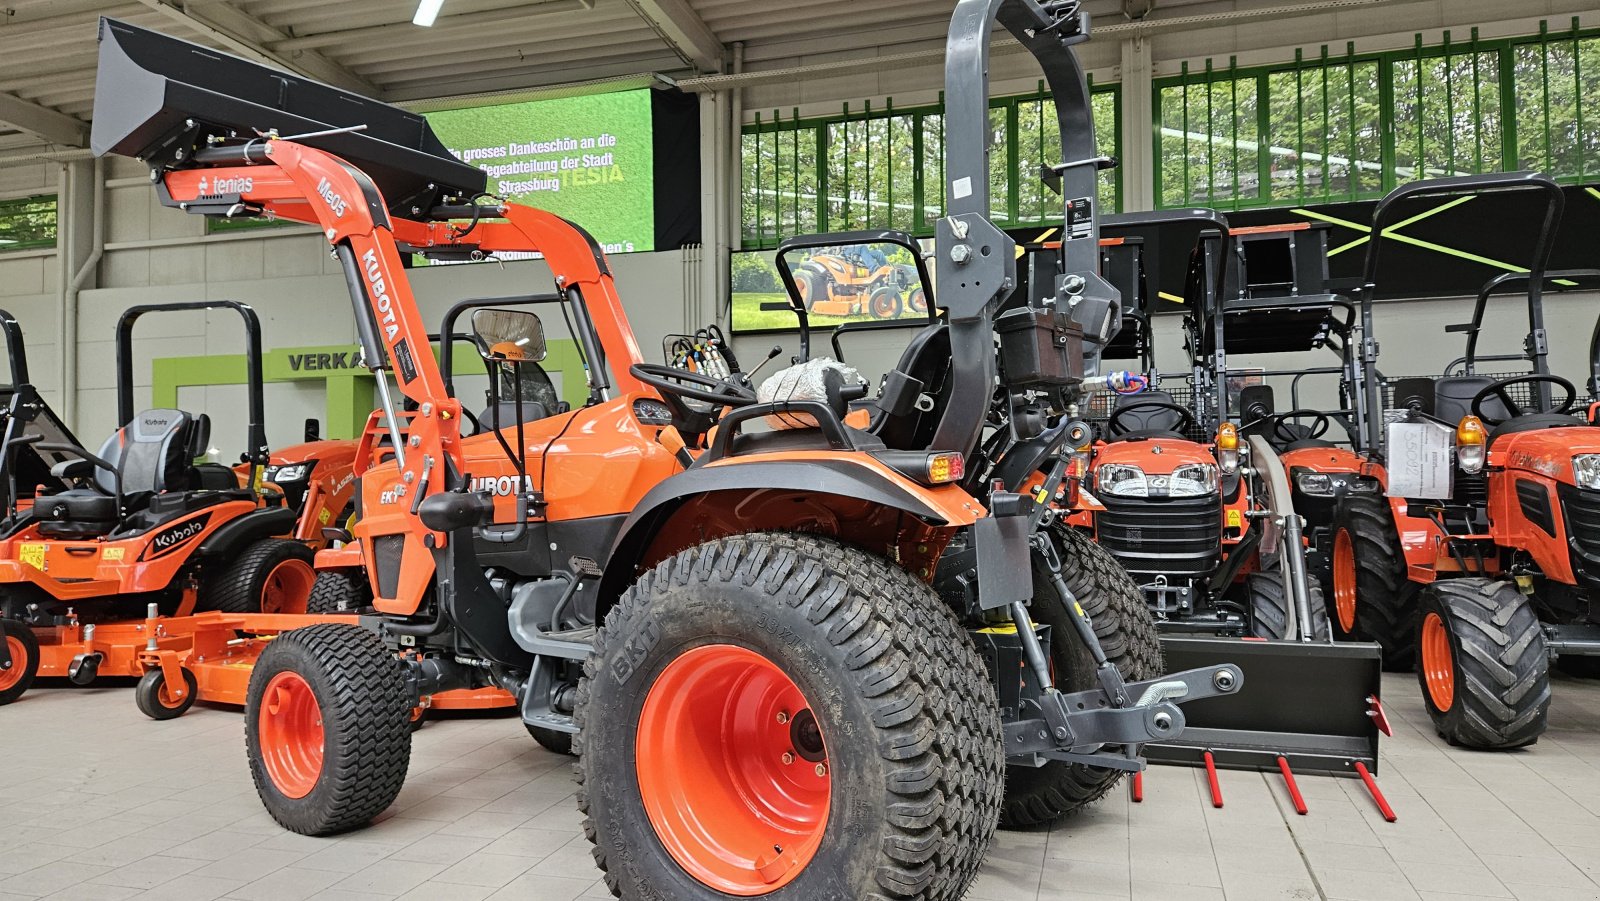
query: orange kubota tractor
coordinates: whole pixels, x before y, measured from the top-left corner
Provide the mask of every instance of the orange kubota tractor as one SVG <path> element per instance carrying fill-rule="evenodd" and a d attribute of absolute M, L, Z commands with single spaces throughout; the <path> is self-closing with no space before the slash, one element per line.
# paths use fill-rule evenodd
<path fill-rule="evenodd" d="M 0 461 L 5 476 L 7 508 L 0 524 L 0 600 L 11 658 L 0 703 L 20 697 L 36 674 L 87 684 L 99 676 L 145 676 L 155 619 L 162 618 L 160 645 L 173 649 L 192 639 L 193 614 L 213 610 L 221 614 L 304 613 L 313 578 L 312 554 L 317 524 L 330 507 L 342 509 L 353 495 L 349 467 L 354 442 L 324 442 L 291 449 L 288 457 L 269 454 L 264 437 L 259 324 L 252 308 L 230 300 L 135 306 L 121 315 L 116 332 L 119 420 L 125 424 L 94 454 L 80 445 L 28 382 L 22 333 L 10 316 L 3 316 L 11 357 L 12 375 Z M 194 460 L 206 453 L 210 438 L 209 417 L 171 409 L 134 413 L 132 333 L 136 321 L 154 312 L 227 309 L 242 317 L 247 340 L 248 436 L 242 471 Z M 153 678 L 140 683 L 138 702 L 160 712 L 187 710 L 197 693 Z M 294 499 L 262 479 L 263 469 L 272 469 L 301 490 Z M 303 480 L 319 465 L 318 480 Z"/>
<path fill-rule="evenodd" d="M 1037 772 L 1041 795 L 1066 786 L 1087 790 L 1057 800 L 1057 813 L 1082 805 L 1140 766 L 1139 746 L 1183 731 L 1182 701 L 1236 692 L 1244 677 L 1230 665 L 1125 680 L 1077 602 L 1040 527 L 1047 507 L 1018 492 L 962 482 L 995 400 L 1060 406 L 1078 390 L 1086 363 L 1118 322 L 1116 292 L 1096 275 L 1095 152 L 1087 82 L 1070 48 L 1088 34 L 1076 4 L 961 0 L 950 31 L 948 172 L 979 191 L 954 190 L 938 233 L 942 321 L 929 324 L 884 385 L 873 426 L 844 425 L 861 387 L 760 401 L 741 373 L 720 378 L 643 361 L 598 243 L 575 224 L 520 204 L 476 203 L 486 176 L 451 157 L 420 116 L 120 23 L 103 21 L 93 148 L 144 159 L 164 203 L 203 215 L 277 216 L 316 224 L 345 271 L 366 364 L 391 377 L 414 409 L 403 410 L 380 380 L 390 459 L 360 451 L 362 511 L 353 529 L 375 596 L 362 624 L 300 628 L 273 641 L 254 668 L 245 720 L 250 767 L 264 806 L 287 829 L 318 834 L 358 827 L 388 806 L 402 787 L 410 753 L 408 719 L 420 696 L 451 688 L 498 685 L 517 696 L 525 723 L 575 735 L 585 823 L 610 889 L 621 898 L 959 898 L 974 878 L 1005 802 L 1007 764 Z M 539 250 L 555 275 L 550 295 L 525 297 L 565 312 L 587 365 L 589 400 L 563 414 L 513 392 L 508 420 L 463 430 L 463 405 L 446 389 L 403 266 L 404 253 L 454 257 Z M 1005 379 L 997 381 L 995 312 L 1016 285 L 1014 243 L 987 218 L 988 48 L 996 19 L 1041 62 L 1057 99 L 1072 225 L 1055 294 L 1028 299 L 1005 339 Z M 495 364 L 536 365 L 544 354 L 542 319 L 523 309 L 477 309 L 470 323 L 481 355 Z M 1036 600 L 1035 562 L 1056 590 Z M 1034 622 L 1029 601 L 1049 605 L 1051 625 Z M 761 432 L 769 416 L 790 427 Z"/>

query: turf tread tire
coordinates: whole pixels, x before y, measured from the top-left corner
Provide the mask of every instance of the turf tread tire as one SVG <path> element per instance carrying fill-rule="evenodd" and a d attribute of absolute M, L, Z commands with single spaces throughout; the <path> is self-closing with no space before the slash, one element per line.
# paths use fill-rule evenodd
<path fill-rule="evenodd" d="M 833 704 L 866 706 L 870 715 L 850 722 L 868 733 L 879 758 L 871 763 L 882 776 L 881 799 L 852 791 L 851 827 L 867 819 L 858 842 L 846 843 L 833 834 L 799 878 L 767 896 L 776 899 L 848 898 L 863 901 L 953 901 L 963 896 L 977 873 L 996 829 L 1003 790 L 1003 735 L 995 694 L 986 669 L 964 629 L 932 589 L 888 561 L 825 537 L 783 533 L 757 533 L 718 539 L 687 549 L 644 573 L 610 611 L 587 660 L 576 698 L 578 802 L 594 857 L 613 896 L 626 899 L 711 899 L 725 896 L 692 880 L 666 855 L 639 809 L 636 777 L 616 778 L 603 768 L 628 757 L 598 743 L 635 710 L 617 686 L 642 669 L 667 663 L 649 656 L 652 626 L 660 644 L 671 643 L 674 612 L 685 608 L 714 626 L 710 637 L 732 639 L 718 613 L 739 608 L 737 599 L 722 602 L 712 588 L 721 585 L 732 595 L 765 595 L 779 610 L 754 609 L 757 619 L 795 632 L 783 636 L 816 662 L 830 661 L 831 669 L 790 675 L 819 678 L 839 675 L 840 696 Z M 645 839 L 626 843 L 627 816 L 638 816 Z M 816 888 L 832 874 L 849 885 L 847 890 Z M 607 792 L 607 784 L 620 781 L 628 787 Z M 681 644 L 664 653 L 667 658 L 688 648 Z M 837 805 L 830 824 L 846 816 Z"/>
<path fill-rule="evenodd" d="M 1382 648 L 1384 669 L 1391 671 L 1411 671 L 1416 662 L 1416 603 L 1419 586 L 1407 578 L 1405 560 L 1387 498 L 1352 494 L 1341 501 L 1335 510 L 1333 532 L 1344 531 L 1349 533 L 1356 569 L 1356 628 L 1351 638 L 1377 642 Z"/>
<path fill-rule="evenodd" d="M 1128 682 L 1153 678 L 1165 672 L 1165 662 L 1156 627 L 1142 592 L 1113 556 L 1082 531 L 1058 527 L 1051 532 L 1061 561 L 1064 581 L 1089 615 L 1102 649 Z M 1009 767 L 1000 823 L 1003 828 L 1022 828 L 1043 825 L 1080 812 L 1110 793 L 1124 775 L 1120 770 L 1054 761 L 1039 767 Z M 1051 651 L 1056 677 L 1065 691 L 1085 690 L 1097 684 L 1092 659 L 1079 642 L 1068 611 L 1048 581 L 1035 556 L 1033 619 L 1052 628 Z"/>
<path fill-rule="evenodd" d="M 236 558 L 230 561 L 207 582 L 196 606 L 197 610 L 230 613 L 261 613 L 263 583 L 267 576 L 278 564 L 297 558 L 309 565 L 313 563 L 315 554 L 309 547 L 297 541 L 285 539 L 264 539 L 252 543 Z M 293 613 L 300 611 L 285 610 L 278 612 Z"/>
<path fill-rule="evenodd" d="M 253 668 L 246 701 L 246 750 L 256 791 L 271 816 L 287 830 L 306 835 L 327 835 L 363 826 L 391 805 L 405 781 L 411 753 L 411 703 L 407 696 L 404 666 L 373 632 L 354 625 L 330 622 L 285 632 L 268 645 Z M 263 693 L 272 676 L 291 669 L 307 680 L 318 697 L 325 737 L 323 768 L 314 788 L 302 799 L 289 799 L 276 790 L 260 758 L 258 725 Z"/>
<path fill-rule="evenodd" d="M 372 591 L 364 571 L 324 570 L 318 572 L 307 602 L 307 614 L 322 615 L 356 613 L 372 604 Z"/>
<path fill-rule="evenodd" d="M 1429 692 L 1425 672 L 1418 675 L 1427 710 L 1439 735 L 1452 745 L 1488 750 L 1509 749 L 1532 745 L 1546 729 L 1551 696 L 1548 655 L 1543 629 L 1532 604 L 1510 582 L 1478 578 L 1439 579 L 1421 591 L 1419 620 L 1430 612 L 1438 612 L 1447 626 L 1454 669 L 1454 700 L 1449 711 L 1438 711 Z"/>
<path fill-rule="evenodd" d="M 1290 634 L 1288 623 L 1288 607 L 1290 600 L 1278 573 L 1251 573 L 1246 578 L 1251 637 L 1267 639 L 1292 639 L 1298 636 Z M 1311 636 L 1313 641 L 1324 642 L 1331 640 L 1331 622 L 1320 584 L 1308 578 L 1308 606 L 1311 616 Z"/>

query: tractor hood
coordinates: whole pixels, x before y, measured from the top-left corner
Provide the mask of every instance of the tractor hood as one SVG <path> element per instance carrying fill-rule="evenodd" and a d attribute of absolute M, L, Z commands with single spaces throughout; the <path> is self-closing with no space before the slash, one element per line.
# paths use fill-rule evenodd
<path fill-rule="evenodd" d="M 1491 445 L 1487 464 L 1493 468 L 1537 474 L 1567 485 L 1576 485 L 1575 459 L 1588 455 L 1600 456 L 1600 428 L 1575 422 L 1574 426 L 1513 433 L 1495 438 Z M 1596 488 L 1595 482 L 1581 487 Z"/>
<path fill-rule="evenodd" d="M 1363 459 L 1348 448 L 1336 447 L 1304 448 L 1282 452 L 1279 456 L 1284 466 L 1289 469 L 1303 468 L 1322 473 L 1360 472 L 1364 463 Z"/>
<path fill-rule="evenodd" d="M 1137 466 L 1148 474 L 1169 475 L 1181 466 L 1193 464 L 1216 465 L 1216 459 L 1210 447 L 1189 440 L 1157 438 L 1099 444 L 1095 450 L 1092 466 L 1096 469 L 1106 464 L 1129 464 Z"/>

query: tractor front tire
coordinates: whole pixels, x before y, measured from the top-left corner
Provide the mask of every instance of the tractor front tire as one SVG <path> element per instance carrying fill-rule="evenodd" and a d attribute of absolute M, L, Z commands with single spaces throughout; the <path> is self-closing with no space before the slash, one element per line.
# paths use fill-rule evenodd
<path fill-rule="evenodd" d="M 1089 615 L 1103 650 L 1128 682 L 1144 680 L 1165 673 L 1164 659 L 1155 625 L 1142 592 L 1114 558 L 1082 531 L 1059 527 L 1051 532 L 1062 566 L 1062 575 L 1071 592 Z M 1043 825 L 1082 810 L 1106 795 L 1125 774 L 1120 770 L 1052 760 L 1041 767 L 1008 766 L 1001 825 L 1007 829 Z M 1097 683 L 1093 658 L 1078 637 L 1070 611 L 1050 581 L 1047 570 L 1035 554 L 1033 575 L 1034 597 L 1029 611 L 1037 624 L 1051 626 L 1051 656 L 1055 680 L 1064 692 L 1092 689 Z"/>
<path fill-rule="evenodd" d="M 411 703 L 407 696 L 405 667 L 374 633 L 355 625 L 329 623 L 285 632 L 267 646 L 253 669 L 246 698 L 246 744 L 251 773 L 258 795 L 271 816 L 286 829 L 306 835 L 325 835 L 362 826 L 391 805 L 405 781 L 411 750 Z"/>
<path fill-rule="evenodd" d="M 226 613 L 305 613 L 316 576 L 313 551 L 301 542 L 285 539 L 263 539 L 248 545 L 240 556 L 230 562 L 205 584 L 196 609 L 220 611 Z"/>
<path fill-rule="evenodd" d="M 1330 557 L 1332 594 L 1331 613 L 1337 634 L 1345 638 L 1376 641 L 1382 648 L 1384 669 L 1391 671 L 1410 671 L 1416 659 L 1416 599 L 1418 586 L 1407 578 L 1406 565 L 1393 517 L 1386 498 L 1366 495 L 1349 495 L 1335 509 Z"/>
<path fill-rule="evenodd" d="M 594 856 L 614 896 L 698 901 L 757 894 L 779 901 L 854 899 L 956 901 L 970 886 L 995 831 L 1003 790 L 1003 736 L 995 693 L 982 660 L 952 612 L 928 586 L 884 559 L 820 536 L 762 533 L 719 539 L 679 552 L 639 578 L 608 614 L 586 665 L 577 700 L 579 803 Z"/>
<path fill-rule="evenodd" d="M 1451 744 L 1478 749 L 1509 749 L 1533 744 L 1545 730 L 1551 698 L 1548 653 L 1541 624 L 1530 600 L 1509 581 L 1475 578 L 1457 578 L 1433 582 L 1420 591 L 1419 659 L 1418 676 L 1428 713 L 1439 735 Z"/>
<path fill-rule="evenodd" d="M 307 601 L 307 613 L 320 615 L 357 613 L 372 604 L 372 591 L 364 571 L 358 570 L 324 570 L 317 573 Z"/>
<path fill-rule="evenodd" d="M 36 676 L 40 660 L 40 652 L 36 636 L 28 625 L 9 619 L 0 620 L 0 639 L 6 643 L 11 663 L 8 669 L 0 670 L 0 707 L 9 704 L 17 700 L 29 690 Z"/>
<path fill-rule="evenodd" d="M 1289 627 L 1289 608 L 1291 601 L 1278 574 L 1258 572 L 1247 575 L 1245 583 L 1248 594 L 1248 607 L 1250 614 L 1249 635 L 1254 638 L 1271 639 L 1293 639 L 1298 637 L 1297 631 Z M 1310 632 L 1313 641 L 1324 642 L 1331 640 L 1330 623 L 1320 584 L 1308 576 L 1308 606 L 1311 617 Z"/>

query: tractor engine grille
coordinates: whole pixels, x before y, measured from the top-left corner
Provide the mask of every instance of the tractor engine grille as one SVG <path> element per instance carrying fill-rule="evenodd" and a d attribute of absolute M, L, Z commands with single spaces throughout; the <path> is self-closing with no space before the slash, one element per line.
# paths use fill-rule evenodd
<path fill-rule="evenodd" d="M 1164 575 L 1176 581 L 1205 575 L 1213 569 L 1220 556 L 1221 530 L 1221 497 L 1214 494 L 1205 498 L 1155 499 L 1120 499 L 1099 495 L 1095 496 L 1108 508 L 1096 520 L 1097 541 L 1110 553 L 1142 584 L 1152 581 L 1155 576 Z"/>
<path fill-rule="evenodd" d="M 1595 591 L 1600 591 L 1600 491 L 1581 490 L 1569 485 L 1561 485 L 1558 489 L 1567 533 L 1570 537 L 1574 569 L 1580 583 Z"/>
<path fill-rule="evenodd" d="M 373 540 L 373 568 L 377 578 L 376 593 L 378 597 L 392 599 L 396 597 L 405 542 L 404 535 L 377 536 Z"/>

